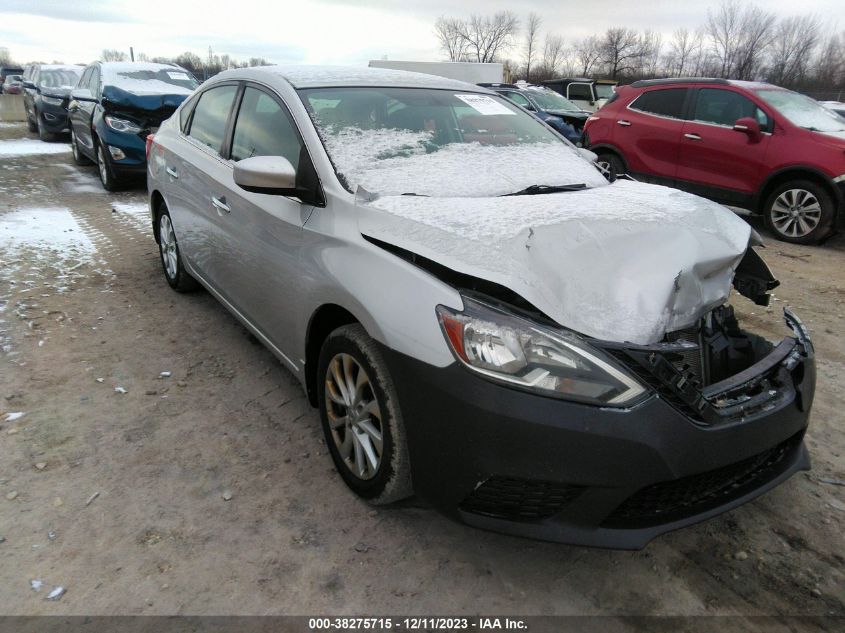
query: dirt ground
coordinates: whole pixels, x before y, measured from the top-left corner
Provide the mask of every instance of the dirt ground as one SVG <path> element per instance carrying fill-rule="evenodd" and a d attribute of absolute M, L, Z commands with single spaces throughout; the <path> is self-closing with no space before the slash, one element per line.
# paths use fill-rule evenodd
<path fill-rule="evenodd" d="M 318 422 L 295 379 L 206 292 L 180 296 L 167 288 L 144 210 L 144 187 L 112 195 L 101 190 L 93 167 L 75 167 L 69 151 L 14 157 L 0 154 L 0 228 L 30 216 L 46 233 L 58 232 L 64 246 L 53 249 L 0 234 L 0 501 L 0 614 L 555 614 L 760 615 L 845 614 L 845 486 L 845 344 L 842 337 L 845 290 L 845 236 L 835 237 L 822 247 L 796 247 L 768 239 L 764 256 L 783 283 L 770 310 L 737 300 L 744 323 L 777 339 L 786 333 L 778 312 L 791 305 L 811 329 L 819 358 L 817 395 L 807 440 L 814 467 L 744 507 L 703 524 L 663 536 L 640 552 L 614 552 L 537 542 L 484 532 L 454 523 L 417 501 L 375 511 L 349 493 L 332 467 Z M 22 125 L 2 125 L 0 139 L 29 137 Z M 67 590 L 58 602 L 44 599 L 56 585 Z"/>

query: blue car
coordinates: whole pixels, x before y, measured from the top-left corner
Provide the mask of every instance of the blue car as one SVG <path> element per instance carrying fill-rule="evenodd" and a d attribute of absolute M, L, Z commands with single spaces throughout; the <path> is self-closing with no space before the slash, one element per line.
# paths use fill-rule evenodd
<path fill-rule="evenodd" d="M 486 83 L 480 85 L 495 91 L 511 101 L 529 111 L 539 119 L 545 122 L 574 144 L 581 145 L 584 124 L 591 113 L 585 111 L 553 90 L 544 87 L 525 84 Z"/>
<path fill-rule="evenodd" d="M 81 165 L 92 161 L 96 163 L 103 187 L 109 191 L 118 190 L 129 178 L 144 176 L 146 169 L 146 137 L 154 132 L 198 86 L 198 81 L 187 71 L 177 65 L 134 62 L 97 62 L 86 67 L 77 85 L 71 92 L 71 100 L 68 106 L 70 122 L 72 151 L 75 162 Z"/>

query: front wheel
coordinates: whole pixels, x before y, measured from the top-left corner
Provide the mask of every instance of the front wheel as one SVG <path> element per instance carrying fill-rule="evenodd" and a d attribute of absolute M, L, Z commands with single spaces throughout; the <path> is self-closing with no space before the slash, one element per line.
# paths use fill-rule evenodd
<path fill-rule="evenodd" d="M 55 140 L 55 134 L 47 131 L 42 120 L 41 116 L 37 116 L 37 132 L 40 140 L 44 142 L 51 142 Z"/>
<path fill-rule="evenodd" d="M 382 505 L 400 500 L 412 494 L 411 473 L 405 432 L 396 391 L 380 351 L 361 325 L 354 324 L 340 327 L 330 334 L 321 348 L 318 366 L 318 399 L 321 418 L 327 444 L 336 467 L 346 484 L 358 495 L 374 505 Z"/>
<path fill-rule="evenodd" d="M 829 193 L 823 186 L 812 181 L 799 180 L 785 183 L 774 189 L 766 200 L 763 211 L 768 228 L 781 240 L 801 244 L 817 244 L 831 234 L 835 216 L 835 202 Z"/>
<path fill-rule="evenodd" d="M 71 146 L 73 159 L 76 164 L 81 166 L 89 164 L 90 162 L 87 157 L 82 154 L 78 144 L 78 140 L 76 136 L 75 131 L 71 125 Z"/>
<path fill-rule="evenodd" d="M 26 121 L 29 132 L 38 132 L 38 126 L 35 120 L 33 120 L 27 113 Z M 36 118 L 38 116 L 36 112 L 35 114 Z"/>
<path fill-rule="evenodd" d="M 116 178 L 107 152 L 101 142 L 96 142 L 96 153 L 98 170 L 101 182 L 105 190 L 111 192 L 119 190 L 119 183 Z"/>
<path fill-rule="evenodd" d="M 173 289 L 179 292 L 189 292 L 194 290 L 198 287 L 198 283 L 187 271 L 184 266 L 170 215 L 163 202 L 159 212 L 158 227 L 160 255 L 165 276 L 168 283 Z"/>

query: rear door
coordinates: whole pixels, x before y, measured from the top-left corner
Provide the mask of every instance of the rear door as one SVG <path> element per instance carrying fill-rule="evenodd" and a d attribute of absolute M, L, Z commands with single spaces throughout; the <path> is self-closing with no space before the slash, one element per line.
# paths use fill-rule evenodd
<path fill-rule="evenodd" d="M 190 267 L 225 298 L 229 299 L 221 266 L 233 254 L 226 252 L 227 245 L 225 212 L 227 188 L 225 183 L 231 179 L 231 164 L 222 156 L 232 116 L 232 109 L 241 86 L 237 81 L 215 85 L 199 94 L 177 147 L 165 157 L 165 188 L 176 235 L 182 252 Z"/>
<path fill-rule="evenodd" d="M 697 88 L 689 119 L 684 125 L 678 164 L 677 179 L 693 185 L 689 189 L 727 203 L 743 204 L 745 197 L 757 191 L 766 172 L 765 167 L 765 158 L 770 139 L 771 119 L 764 110 L 741 93 L 726 86 Z M 755 118 L 764 132 L 759 138 L 754 138 L 745 133 L 732 129 L 737 120 L 744 117 Z"/>
<path fill-rule="evenodd" d="M 648 177 L 652 177 L 659 181 L 671 180 L 675 178 L 681 137 L 684 123 L 683 119 L 689 91 L 687 88 L 658 88 L 645 91 L 637 97 L 626 108 L 622 108 L 617 112 L 613 137 L 614 144 L 621 149 L 630 171 Z"/>

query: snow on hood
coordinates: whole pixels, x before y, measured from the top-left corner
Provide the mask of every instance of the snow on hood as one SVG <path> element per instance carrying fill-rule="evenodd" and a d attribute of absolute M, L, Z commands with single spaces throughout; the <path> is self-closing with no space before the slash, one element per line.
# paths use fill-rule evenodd
<path fill-rule="evenodd" d="M 495 282 L 514 291 L 563 326 L 599 339 L 640 344 L 656 343 L 668 332 L 687 327 L 729 296 L 734 272 L 749 243 L 750 228 L 744 221 L 714 202 L 669 188 L 621 180 L 614 184 L 581 191 L 529 196 L 479 198 L 384 196 L 367 202 L 364 196 L 357 196 L 359 227 L 363 234 L 411 251 L 456 271 Z"/>

